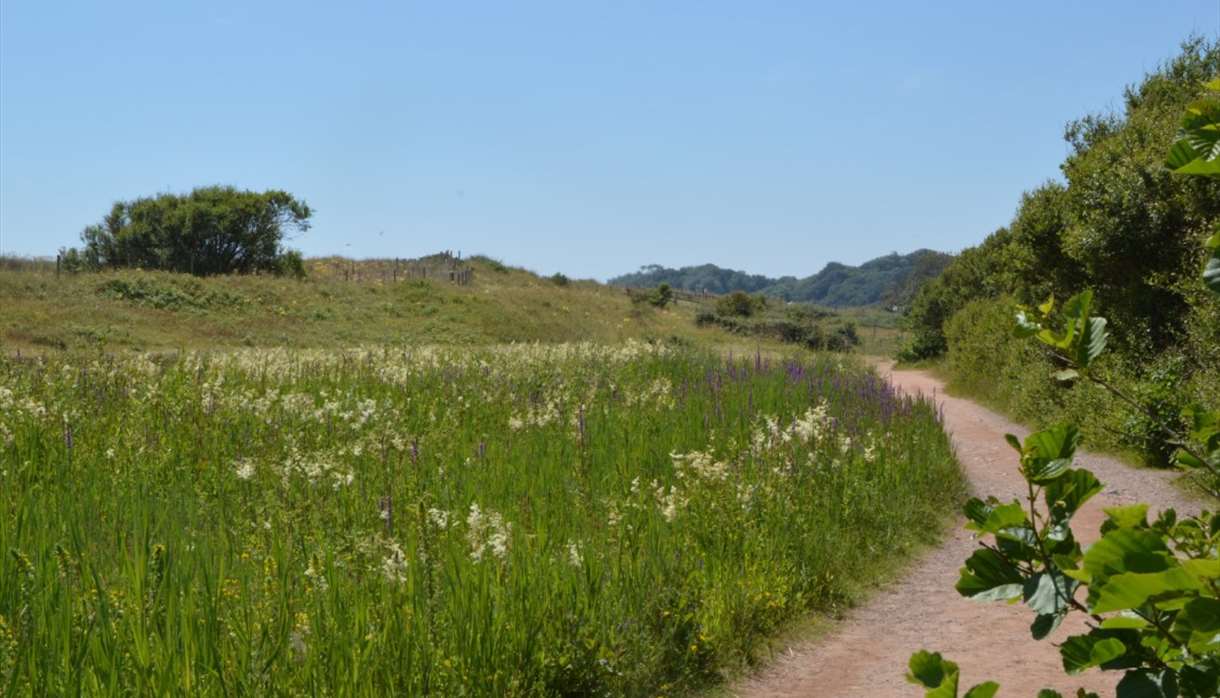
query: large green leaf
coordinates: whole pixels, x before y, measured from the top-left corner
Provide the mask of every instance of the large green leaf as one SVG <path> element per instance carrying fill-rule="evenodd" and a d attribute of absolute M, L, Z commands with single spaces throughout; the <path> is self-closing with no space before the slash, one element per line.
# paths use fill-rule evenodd
<path fill-rule="evenodd" d="M 1100 627 L 1104 629 L 1142 629 L 1150 626 L 1150 622 L 1130 611 L 1124 611 L 1107 618 L 1102 622 Z"/>
<path fill-rule="evenodd" d="M 1009 600 L 1022 596 L 1024 580 L 1019 571 L 993 551 L 983 547 L 969 557 L 960 571 L 960 576 L 955 588 L 960 594 L 980 601 Z"/>
<path fill-rule="evenodd" d="M 990 681 L 975 685 L 969 689 L 963 698 L 993 698 L 996 694 L 999 688 L 999 684 Z"/>
<path fill-rule="evenodd" d="M 1181 167 L 1174 168 L 1174 172 L 1179 174 L 1214 177 L 1220 177 L 1220 160 L 1207 160 L 1201 157 L 1197 157 Z"/>
<path fill-rule="evenodd" d="M 1023 449 L 1022 464 L 1024 473 L 1029 480 L 1038 484 L 1044 484 L 1054 481 L 1068 471 L 1073 455 L 1080 440 L 1079 429 L 1073 425 L 1061 424 L 1030 434 L 1025 440 Z"/>
<path fill-rule="evenodd" d="M 1114 528 L 1134 528 L 1145 527 L 1148 504 L 1142 503 L 1125 506 L 1103 508 L 1108 518 L 1103 533 Z"/>
<path fill-rule="evenodd" d="M 1211 256 L 1206 262 L 1203 272 L 1203 280 L 1206 287 L 1216 294 L 1220 294 L 1220 249 L 1213 249 Z M 1220 160 L 1217 164 L 1220 165 Z"/>
<path fill-rule="evenodd" d="M 1200 597 L 1190 600 L 1176 616 L 1172 630 L 1173 635 L 1182 640 L 1186 640 L 1191 651 L 1199 654 L 1220 652 L 1220 599 Z"/>
<path fill-rule="evenodd" d="M 1102 490 L 1102 484 L 1090 471 L 1083 469 L 1070 469 L 1059 477 L 1045 486 L 1043 492 L 1044 498 L 1052 509 L 1052 515 L 1057 516 L 1070 517 L 1086 502 Z"/>
<path fill-rule="evenodd" d="M 1113 575 L 1098 589 L 1094 588 L 1090 589 L 1091 598 L 1096 591 L 1096 599 L 1092 604 L 1091 610 L 1095 613 L 1102 613 L 1139 608 L 1155 597 L 1169 596 L 1200 589 L 1202 585 L 1199 579 L 1181 567 L 1172 567 L 1163 571 L 1146 573 L 1130 572 Z"/>
<path fill-rule="evenodd" d="M 1028 579 L 1023 587 L 1023 599 L 1025 604 L 1040 615 L 1060 614 L 1066 612 L 1067 606 L 1065 599 L 1071 598 L 1076 588 L 1075 581 L 1053 572 L 1041 572 Z"/>
<path fill-rule="evenodd" d="M 1015 501 L 1007 504 L 996 506 L 974 498 L 967 503 L 965 510 L 971 520 L 965 528 L 983 533 L 995 534 L 1003 529 L 1013 527 L 1024 527 L 1027 522 L 1025 512 L 1019 503 Z"/>
<path fill-rule="evenodd" d="M 1173 171 L 1185 174 L 1192 174 L 1188 172 L 1183 172 L 1183 169 L 1202 156 L 1187 139 L 1181 138 L 1173 143 L 1166 160 L 1166 166 Z"/>
<path fill-rule="evenodd" d="M 1165 560 L 1171 556 L 1161 536 L 1147 529 L 1120 528 L 1107 533 L 1085 551 L 1082 563 L 1094 580 L 1101 580 L 1109 576 L 1133 571 L 1142 572 L 1162 571 L 1169 566 Z M 1150 566 L 1156 558 L 1163 560 L 1159 569 L 1151 569 Z"/>
<path fill-rule="evenodd" d="M 1066 458 L 1071 458 L 1079 442 L 1080 437 L 1079 430 L 1075 425 L 1067 424 L 1061 424 L 1043 430 L 1032 433 L 1025 439 L 1025 450 L 1028 455 L 1047 460 Z"/>
<path fill-rule="evenodd" d="M 1097 317 L 1090 317 L 1084 322 L 1076 349 L 1076 363 L 1082 367 L 1088 367 L 1104 350 L 1108 339 L 1107 322 L 1105 318 Z"/>
<path fill-rule="evenodd" d="M 1057 343 L 1058 348 L 1065 350 L 1070 350 L 1079 334 L 1083 331 L 1089 317 L 1092 306 L 1093 298 L 1093 290 L 1086 290 L 1073 296 L 1066 301 L 1063 307 L 1063 313 L 1067 321 L 1066 333 Z"/>
<path fill-rule="evenodd" d="M 925 698 L 956 698 L 959 674 L 959 669 L 956 664 L 943 658 L 940 653 L 930 653 L 924 649 L 912 655 L 909 661 L 909 671 L 906 678 L 909 682 L 929 689 L 925 694 Z"/>
<path fill-rule="evenodd" d="M 1095 630 L 1086 635 L 1077 635 L 1070 637 L 1060 645 L 1060 652 L 1064 670 L 1070 674 L 1077 674 L 1086 669 L 1108 663 L 1124 655 L 1128 649 L 1116 632 Z"/>
<path fill-rule="evenodd" d="M 1179 694 L 1176 678 L 1173 672 L 1169 670 L 1158 672 L 1143 670 L 1126 672 L 1116 688 L 1116 698 L 1178 698 Z"/>
<path fill-rule="evenodd" d="M 1220 101 L 1209 99 L 1195 101 L 1187 107 L 1181 122 L 1180 138 L 1188 142 L 1201 158 L 1210 161 L 1220 158 Z"/>
<path fill-rule="evenodd" d="M 1178 136 L 1167 157 L 1166 164 L 1173 171 L 1181 174 L 1211 176 L 1220 176 L 1220 100 L 1210 98 L 1197 101 L 1187 106 L 1181 120 Z"/>

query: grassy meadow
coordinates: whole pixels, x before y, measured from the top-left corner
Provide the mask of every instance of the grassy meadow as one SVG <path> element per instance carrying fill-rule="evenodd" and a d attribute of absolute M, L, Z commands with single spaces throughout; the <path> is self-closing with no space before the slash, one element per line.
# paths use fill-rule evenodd
<path fill-rule="evenodd" d="M 435 279 L 394 280 L 385 261 L 309 260 L 309 275 L 303 280 L 251 275 L 196 277 L 185 274 L 131 270 L 56 275 L 53 263 L 0 264 L 0 351 L 10 354 L 67 350 L 129 351 L 255 347 L 340 348 L 370 344 L 487 344 L 530 341 L 558 342 L 579 341 L 618 342 L 629 339 L 678 339 L 685 342 L 741 344 L 752 348 L 759 343 L 694 326 L 695 303 L 682 300 L 665 309 L 632 302 L 625 290 L 587 281 L 570 281 L 560 286 L 551 279 L 485 259 L 472 260 L 473 282 L 466 287 Z"/>
<path fill-rule="evenodd" d="M 630 341 L 470 348 L 256 349 L 161 354 L 53 352 L 0 360 L 0 689 L 4 695 L 664 695 L 704 686 L 751 657 L 768 636 L 811 611 L 834 611 L 896 563 L 885 553 L 934 538 L 961 494 L 961 477 L 933 406 L 901 395 L 848 358 L 813 354 L 778 361 L 757 354 L 733 357 L 664 343 Z M 435 307 L 478 313 L 478 287 L 459 305 L 457 289 L 433 289 Z M 97 298 L 96 279 L 76 281 L 82 298 L 120 312 L 121 302 Z M 284 283 L 283 308 L 296 298 L 330 289 Z M 419 292 L 402 287 L 348 292 L 378 298 Z M 310 322 L 293 311 L 272 333 Z M 230 279 L 226 288 L 242 294 L 246 280 Z"/>

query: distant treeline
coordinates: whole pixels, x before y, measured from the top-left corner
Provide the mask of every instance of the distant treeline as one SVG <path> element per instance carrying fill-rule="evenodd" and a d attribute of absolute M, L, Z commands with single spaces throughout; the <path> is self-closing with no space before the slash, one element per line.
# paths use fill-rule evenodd
<path fill-rule="evenodd" d="M 774 278 L 724 268 L 711 264 L 674 269 L 656 265 L 646 265 L 637 272 L 610 279 L 609 284 L 636 287 L 648 287 L 666 283 L 675 288 L 689 291 L 722 294 L 738 291 L 761 294 L 789 301 L 807 302 L 836 307 L 853 307 L 877 304 L 906 306 L 922 282 L 939 275 L 952 259 L 951 255 L 924 249 L 904 255 L 894 253 L 854 266 L 831 262 L 816 274 L 802 278 L 789 276 Z"/>

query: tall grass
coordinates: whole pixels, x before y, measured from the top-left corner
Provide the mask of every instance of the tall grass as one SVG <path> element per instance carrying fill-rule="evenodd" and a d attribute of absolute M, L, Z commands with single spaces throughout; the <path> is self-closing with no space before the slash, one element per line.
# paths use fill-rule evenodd
<path fill-rule="evenodd" d="M 756 357 L 737 360 L 637 343 L 617 347 L 520 345 L 479 350 L 397 349 L 298 352 L 254 350 L 215 354 L 0 362 L 0 694 L 317 695 L 656 695 L 706 683 L 793 616 L 842 603 L 887 551 L 928 535 L 960 493 L 959 473 L 933 406 L 898 394 L 876 376 L 829 358 L 772 362 Z"/>

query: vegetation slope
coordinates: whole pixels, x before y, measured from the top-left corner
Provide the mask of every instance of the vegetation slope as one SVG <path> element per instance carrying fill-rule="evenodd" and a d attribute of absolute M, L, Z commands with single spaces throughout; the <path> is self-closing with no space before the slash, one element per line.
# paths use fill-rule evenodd
<path fill-rule="evenodd" d="M 56 274 L 53 266 L 23 265 L 21 270 L 0 270 L 0 346 L 6 353 L 97 347 L 120 349 L 228 348 L 245 346 L 332 347 L 387 343 L 482 344 L 531 341 L 553 342 L 587 340 L 610 342 L 632 339 L 672 339 L 706 343 L 739 342 L 720 329 L 695 327 L 695 303 L 680 299 L 664 309 L 633 301 L 628 292 L 593 282 L 546 278 L 481 257 L 470 262 L 473 276 L 468 286 L 437 279 L 395 279 L 385 263 L 332 258 L 307 261 L 310 273 L 302 280 L 276 276 L 230 275 L 201 278 L 183 274 L 129 270 Z"/>

